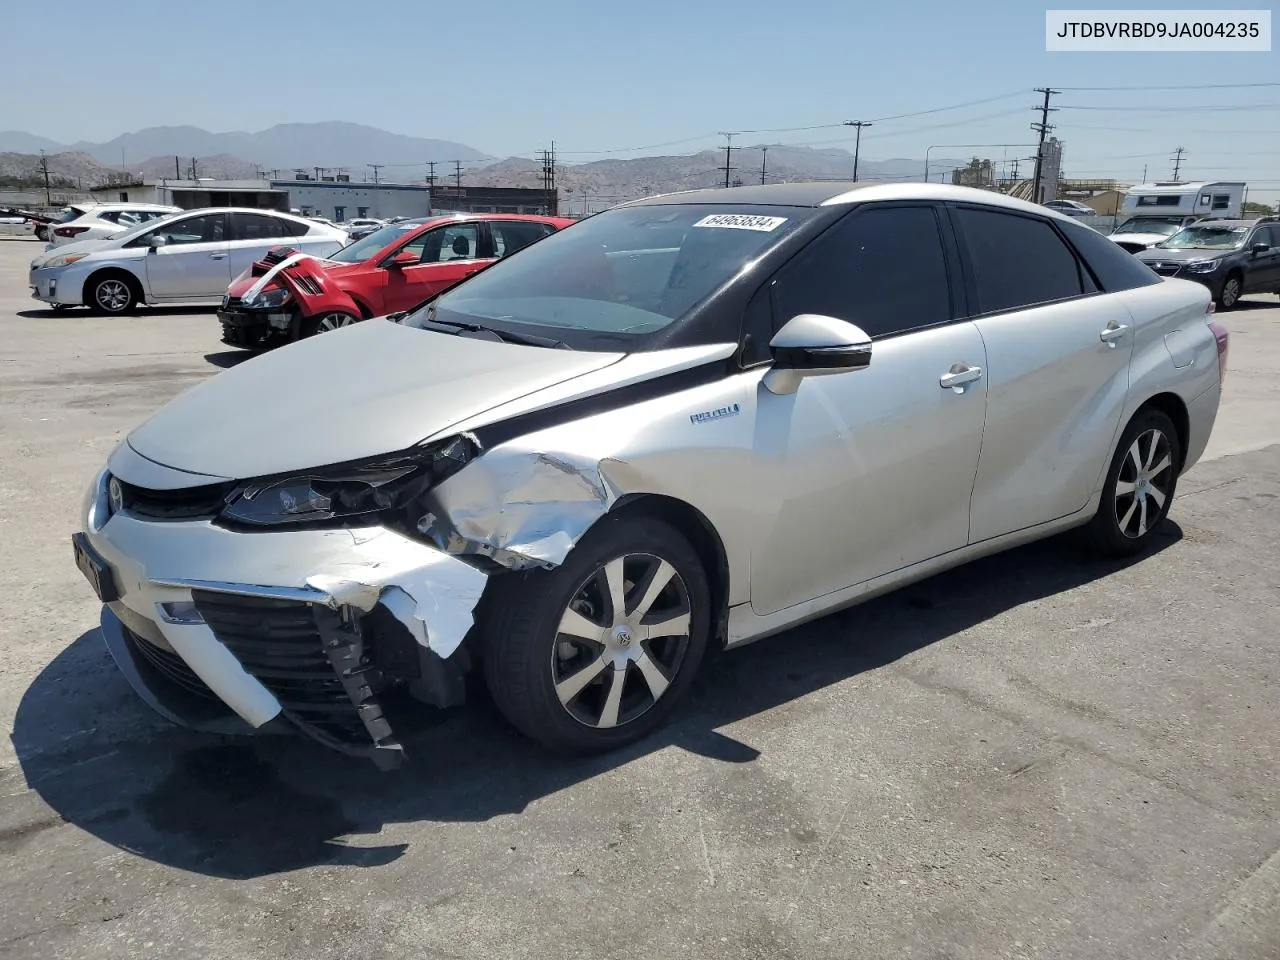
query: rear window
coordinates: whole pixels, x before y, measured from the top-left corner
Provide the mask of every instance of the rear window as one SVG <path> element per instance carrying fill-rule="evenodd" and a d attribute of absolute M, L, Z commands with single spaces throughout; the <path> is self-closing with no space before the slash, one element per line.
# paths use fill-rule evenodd
<path fill-rule="evenodd" d="M 1153 284 L 1161 282 L 1160 277 L 1147 266 L 1112 240 L 1085 227 L 1071 223 L 1059 224 L 1078 254 L 1095 276 L 1104 292 L 1115 292 Z"/>

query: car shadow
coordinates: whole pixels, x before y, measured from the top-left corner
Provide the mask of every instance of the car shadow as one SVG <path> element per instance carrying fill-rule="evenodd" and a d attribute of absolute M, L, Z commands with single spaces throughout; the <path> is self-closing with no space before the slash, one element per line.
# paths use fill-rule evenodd
<path fill-rule="evenodd" d="M 80 320 L 87 319 L 111 319 L 82 306 L 75 306 L 56 310 L 49 308 L 42 309 L 34 308 L 16 311 L 16 316 L 33 319 Z M 134 317 L 161 314 L 168 316 L 184 316 L 207 315 L 214 311 L 215 307 L 203 306 L 158 306 L 138 305 L 120 317 Z"/>
<path fill-rule="evenodd" d="M 234 349 L 205 354 L 204 359 L 212 365 L 222 369 L 228 369 L 260 355 L 261 351 L 245 349 Z"/>
<path fill-rule="evenodd" d="M 410 758 L 400 770 L 384 774 L 364 759 L 346 757 L 294 737 L 224 738 L 199 735 L 170 726 L 146 710 L 111 664 L 96 630 L 86 632 L 50 663 L 27 689 L 15 717 L 13 740 L 27 783 L 63 819 L 122 849 L 185 870 L 225 878 L 257 877 L 319 864 L 373 866 L 392 862 L 407 850 L 406 844 L 362 845 L 348 838 L 377 835 L 384 824 L 408 822 L 478 822 L 521 811 L 535 801 L 667 747 L 676 746 L 722 763 L 750 763 L 760 754 L 717 730 L 897 660 L 1020 605 L 1076 588 L 1119 571 L 1138 560 L 1101 560 L 1082 554 L 1069 539 L 1059 537 L 981 560 L 710 661 L 672 722 L 642 742 L 608 755 L 576 760 L 552 755 L 511 731 L 484 695 L 453 711 L 415 710 L 413 723 L 396 726 Z M 1177 543 L 1183 531 L 1167 520 L 1152 547 L 1157 552 Z"/>
<path fill-rule="evenodd" d="M 1246 312 L 1252 310 L 1275 309 L 1279 304 L 1273 301 L 1271 302 L 1261 300 L 1240 298 L 1230 311 L 1222 311 L 1220 315 L 1225 317 L 1233 313 Z M 1253 297 L 1262 296 L 1261 294 L 1249 294 L 1245 297 Z"/>

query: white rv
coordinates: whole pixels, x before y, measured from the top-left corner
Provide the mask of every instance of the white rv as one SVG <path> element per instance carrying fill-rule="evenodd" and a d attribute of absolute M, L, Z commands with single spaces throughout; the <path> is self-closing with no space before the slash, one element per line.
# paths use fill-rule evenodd
<path fill-rule="evenodd" d="M 1127 250 L 1134 253 L 1147 249 L 1170 236 L 1189 223 L 1203 219 L 1238 219 L 1242 216 L 1246 184 L 1242 182 L 1155 182 L 1135 185 L 1128 190 L 1121 207 L 1121 222 L 1111 234 L 1111 239 Z"/>

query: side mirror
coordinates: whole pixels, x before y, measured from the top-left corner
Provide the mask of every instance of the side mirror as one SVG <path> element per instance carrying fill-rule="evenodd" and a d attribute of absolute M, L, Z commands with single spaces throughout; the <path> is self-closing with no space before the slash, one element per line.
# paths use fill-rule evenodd
<path fill-rule="evenodd" d="M 802 379 L 809 376 L 838 374 L 867 367 L 871 363 L 872 345 L 870 337 L 856 325 L 832 317 L 814 314 L 802 314 L 794 317 L 779 330 L 770 343 L 774 358 L 773 368 L 765 375 L 764 384 L 771 392 L 780 395 L 796 393 Z"/>
<path fill-rule="evenodd" d="M 162 234 L 157 234 L 149 235 L 148 242 L 148 246 L 154 250 L 167 245 L 167 237 Z"/>
<path fill-rule="evenodd" d="M 412 266 L 419 263 L 419 255 L 411 251 L 401 250 L 383 264 L 390 269 L 401 269 L 408 266 Z"/>
<path fill-rule="evenodd" d="M 1256 242 L 1251 247 L 1251 252 L 1253 256 L 1259 256 L 1257 255 L 1268 253 L 1271 248 L 1268 244 L 1261 242 Z"/>

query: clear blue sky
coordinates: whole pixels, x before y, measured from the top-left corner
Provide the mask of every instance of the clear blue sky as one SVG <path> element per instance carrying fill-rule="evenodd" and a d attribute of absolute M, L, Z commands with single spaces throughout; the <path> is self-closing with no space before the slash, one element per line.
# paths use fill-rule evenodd
<path fill-rule="evenodd" d="M 722 142 L 715 131 L 787 128 L 880 118 L 1019 93 L 967 108 L 877 124 L 863 133 L 863 157 L 921 157 L 929 144 L 1030 143 L 1034 88 L 1280 81 L 1280 54 L 1046 53 L 1043 3 L 970 4 L 917 0 L 882 3 L 799 0 L 649 0 L 627 3 L 574 0 L 485 0 L 481 2 L 232 0 L 26 3 L 7 0 L 3 15 L 6 44 L 0 102 L 0 129 L 19 129 L 64 141 L 101 140 L 151 125 L 190 124 L 213 130 L 258 130 L 282 121 L 352 120 L 397 132 L 459 141 L 494 155 L 527 154 L 555 141 L 565 161 L 596 159 L 600 151 L 684 141 L 644 153 L 684 153 Z M 1183 177 L 1248 178 L 1273 197 L 1280 188 L 1280 87 L 1236 90 L 1069 92 L 1057 97 L 1056 132 L 1064 141 L 1066 175 L 1138 178 L 1147 163 L 1152 177 L 1170 175 L 1173 148 L 1186 147 Z M 838 129 L 746 134 L 738 142 L 789 142 L 847 146 L 848 130 Z M 1201 2 L 1183 7 L 1232 9 L 1251 4 Z M 1001 153 L 948 146 L 941 154 Z M 1196 109 L 1255 104 L 1248 110 Z"/>

